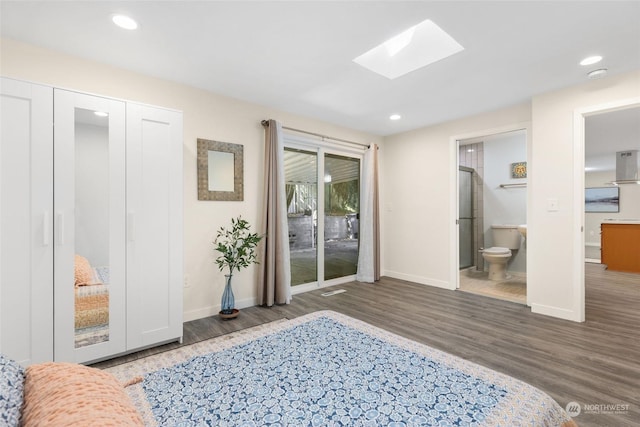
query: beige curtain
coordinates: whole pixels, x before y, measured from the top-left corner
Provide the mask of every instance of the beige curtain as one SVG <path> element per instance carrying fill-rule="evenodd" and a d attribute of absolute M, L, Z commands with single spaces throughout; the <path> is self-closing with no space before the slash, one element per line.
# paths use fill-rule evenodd
<path fill-rule="evenodd" d="M 260 269 L 258 284 L 258 296 L 260 305 L 272 306 L 276 304 L 288 304 L 291 299 L 290 255 L 289 250 L 286 195 L 283 160 L 284 156 L 284 147 L 281 124 L 275 120 L 263 121 L 265 128 L 264 196 L 262 215 L 262 231 L 265 235 L 262 242 L 262 248 L 260 260 Z"/>
<path fill-rule="evenodd" d="M 359 232 L 360 245 L 356 277 L 356 280 L 363 282 L 374 282 L 380 280 L 380 258 L 379 215 L 378 172 L 378 146 L 372 143 L 364 154 L 361 193 Z"/>

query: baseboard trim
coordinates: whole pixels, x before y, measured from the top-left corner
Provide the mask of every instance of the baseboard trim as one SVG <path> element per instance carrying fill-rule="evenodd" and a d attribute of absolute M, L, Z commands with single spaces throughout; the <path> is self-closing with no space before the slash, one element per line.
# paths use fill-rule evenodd
<path fill-rule="evenodd" d="M 577 315 L 574 311 L 546 305 L 531 303 L 531 309 L 532 313 L 542 314 L 545 315 L 562 319 L 577 322 L 581 322 Z"/>
<path fill-rule="evenodd" d="M 439 280 L 425 277 L 406 274 L 388 270 L 386 270 L 383 275 L 397 279 L 404 280 L 420 284 L 441 288 L 451 290 L 455 290 L 455 284 L 452 284 L 446 281 Z"/>
<path fill-rule="evenodd" d="M 217 315 L 220 311 L 220 304 L 213 306 L 209 306 L 201 308 L 195 310 L 185 311 L 183 314 L 183 320 L 184 322 L 196 320 L 203 318 L 212 316 Z M 257 298 L 246 298 L 248 299 L 236 300 L 236 308 L 241 309 L 252 307 L 257 305 Z"/>

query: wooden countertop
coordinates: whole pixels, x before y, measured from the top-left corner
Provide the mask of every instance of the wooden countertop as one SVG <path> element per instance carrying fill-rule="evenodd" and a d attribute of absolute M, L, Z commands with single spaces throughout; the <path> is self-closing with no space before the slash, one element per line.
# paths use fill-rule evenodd
<path fill-rule="evenodd" d="M 636 224 L 640 225 L 640 219 L 606 219 L 602 221 L 602 224 Z"/>

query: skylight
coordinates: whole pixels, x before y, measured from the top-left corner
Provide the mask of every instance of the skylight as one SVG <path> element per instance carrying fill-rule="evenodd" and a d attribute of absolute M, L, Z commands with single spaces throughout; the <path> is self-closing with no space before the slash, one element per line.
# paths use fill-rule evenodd
<path fill-rule="evenodd" d="M 372 71 L 390 79 L 396 78 L 433 63 L 464 50 L 462 46 L 438 26 L 430 20 L 425 20 L 395 36 L 354 59 L 353 61 Z"/>

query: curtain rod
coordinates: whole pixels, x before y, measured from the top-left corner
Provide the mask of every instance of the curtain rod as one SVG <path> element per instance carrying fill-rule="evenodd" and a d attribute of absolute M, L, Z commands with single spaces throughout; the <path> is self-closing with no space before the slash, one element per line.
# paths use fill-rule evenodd
<path fill-rule="evenodd" d="M 333 137 L 328 136 L 316 133 L 298 129 L 292 128 L 290 127 L 282 126 L 283 129 L 296 132 L 310 135 L 318 137 L 323 139 L 328 139 L 340 142 L 357 145 L 363 147 L 369 148 L 370 146 L 369 144 L 365 144 Z M 262 120 L 261 123 L 263 126 L 268 127 L 270 122 L 267 120 Z"/>

